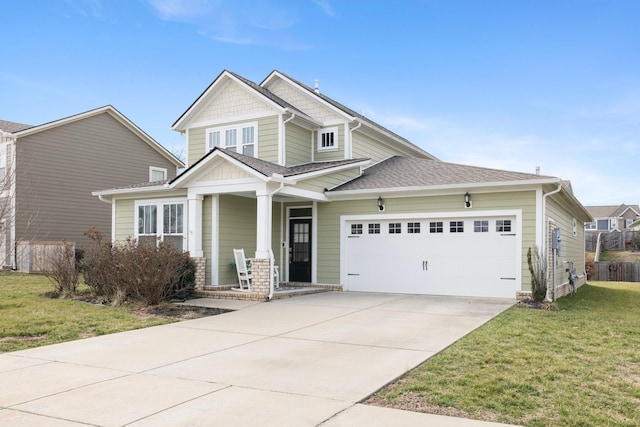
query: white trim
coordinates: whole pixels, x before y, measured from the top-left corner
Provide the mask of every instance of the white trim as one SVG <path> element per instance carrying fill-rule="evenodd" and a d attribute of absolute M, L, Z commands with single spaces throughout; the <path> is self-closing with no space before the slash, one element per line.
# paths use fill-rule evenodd
<path fill-rule="evenodd" d="M 338 126 L 333 126 L 331 127 L 324 127 L 318 130 L 317 132 L 316 151 L 321 152 L 335 151 L 339 150 L 339 130 Z M 321 146 L 322 142 L 321 139 L 323 134 L 332 134 L 333 136 L 332 141 L 332 145 L 324 147 Z"/>
<path fill-rule="evenodd" d="M 293 187 L 285 187 L 277 194 L 284 195 L 288 195 L 296 197 L 319 201 L 327 202 L 332 201 L 323 195 L 325 194 Z"/>
<path fill-rule="evenodd" d="M 164 215 L 163 208 L 165 205 L 176 204 L 183 204 L 182 225 L 183 251 L 188 251 L 188 220 L 187 218 L 189 214 L 188 207 L 188 202 L 187 198 L 180 198 L 172 199 L 168 199 L 160 199 L 136 200 L 134 204 L 134 238 L 139 241 L 139 229 L 138 225 L 139 221 L 138 211 L 139 206 L 155 205 L 157 207 L 156 216 L 156 231 L 155 235 L 159 237 L 159 241 L 164 241 Z"/>
<path fill-rule="evenodd" d="M 111 205 L 112 207 L 111 212 L 111 241 L 114 242 L 116 241 L 116 200 L 111 200 Z"/>
<path fill-rule="evenodd" d="M 312 219 L 311 217 L 312 224 L 311 236 L 312 242 L 311 252 L 312 250 L 311 259 L 311 283 L 317 283 L 317 266 L 318 268 L 317 260 L 317 256 L 318 225 L 317 201 L 312 201 Z"/>
<path fill-rule="evenodd" d="M 283 277 L 286 277 L 286 281 L 289 281 L 289 260 L 290 238 L 290 223 L 291 219 L 290 212 L 293 209 L 312 209 L 312 214 L 311 218 L 312 222 L 312 249 L 312 281 L 313 279 L 313 271 L 314 267 L 313 262 L 314 244 L 313 237 L 314 229 L 313 224 L 314 204 L 309 205 L 305 204 L 306 205 L 301 205 L 287 206 L 286 210 L 285 239 L 284 243 L 285 245 L 285 250 L 286 262 L 283 264 L 286 266 Z M 296 217 L 292 219 L 309 219 L 309 217 Z"/>
<path fill-rule="evenodd" d="M 211 196 L 212 200 L 212 231 L 211 264 L 211 284 L 218 287 L 219 283 L 219 250 L 219 195 L 215 194 Z"/>
<path fill-rule="evenodd" d="M 465 211 L 437 212 L 407 213 L 389 214 L 374 214 L 340 215 L 340 283 L 346 291 L 347 281 L 347 255 L 346 251 L 347 239 L 347 223 L 353 221 L 361 221 L 374 220 L 378 221 L 397 220 L 428 219 L 433 218 L 478 218 L 502 216 L 515 216 L 515 223 L 513 229 L 516 234 L 516 252 L 515 256 L 516 268 L 516 281 L 522 289 L 522 241 L 523 237 L 522 224 L 522 209 L 509 209 L 507 210 Z"/>
<path fill-rule="evenodd" d="M 153 166 L 149 166 L 149 182 L 153 182 L 162 181 L 166 180 L 168 176 L 168 172 L 166 168 L 157 167 Z M 162 179 L 158 179 L 154 180 L 153 177 L 153 173 L 155 172 L 161 172 L 165 175 Z"/>

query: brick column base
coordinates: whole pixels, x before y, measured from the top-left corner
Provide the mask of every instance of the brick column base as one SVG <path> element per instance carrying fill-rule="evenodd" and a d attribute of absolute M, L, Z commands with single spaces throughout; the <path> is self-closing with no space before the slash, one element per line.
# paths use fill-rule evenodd
<path fill-rule="evenodd" d="M 258 298 L 266 300 L 268 298 L 270 287 L 270 259 L 266 258 L 267 259 L 252 259 L 252 270 L 251 272 L 252 276 L 251 289 L 253 293 L 257 294 Z"/>
<path fill-rule="evenodd" d="M 195 290 L 203 290 L 205 286 L 206 270 L 206 257 L 191 257 L 195 265 Z"/>

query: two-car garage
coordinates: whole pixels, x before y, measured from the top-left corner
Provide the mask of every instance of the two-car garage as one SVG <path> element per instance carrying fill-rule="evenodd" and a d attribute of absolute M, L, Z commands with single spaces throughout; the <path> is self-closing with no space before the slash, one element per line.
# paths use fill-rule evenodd
<path fill-rule="evenodd" d="M 463 212 L 444 214 L 379 215 L 366 217 L 342 217 L 343 282 L 347 291 L 391 292 L 418 294 L 447 295 L 514 298 L 520 287 L 521 243 L 519 213 L 512 211 L 480 215 Z"/>

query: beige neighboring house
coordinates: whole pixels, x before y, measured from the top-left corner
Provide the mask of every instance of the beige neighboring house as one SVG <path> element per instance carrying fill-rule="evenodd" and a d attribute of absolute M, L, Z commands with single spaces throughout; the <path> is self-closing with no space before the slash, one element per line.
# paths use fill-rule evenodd
<path fill-rule="evenodd" d="M 629 230 L 633 223 L 640 219 L 640 206 L 636 205 L 631 205 L 622 204 L 618 205 L 610 205 L 584 206 L 595 220 L 585 223 L 585 230 L 591 232 L 607 232 L 616 231 L 623 232 Z"/>
<path fill-rule="evenodd" d="M 168 241 L 190 252 L 198 267 L 197 289 L 230 298 L 266 300 L 274 295 L 271 267 L 278 266 L 281 281 L 315 285 L 327 285 L 349 291 L 518 298 L 531 292 L 526 250 L 537 245 L 549 259 L 549 297 L 554 298 L 568 292 L 567 260 L 575 263 L 580 277 L 578 285 L 584 283 L 584 223 L 592 218 L 576 198 L 569 184 L 561 178 L 444 162 L 403 137 L 325 95 L 318 88 L 308 86 L 276 70 L 258 84 L 225 69 L 174 123 L 173 129 L 184 135 L 187 146 L 187 169 L 167 184 L 136 185 L 97 191 L 93 194 L 112 204 L 114 218 L 113 239 L 117 241 L 132 237 L 142 241 Z M 252 291 L 244 294 L 230 290 L 238 285 L 233 251 L 241 247 L 253 259 Z"/>
<path fill-rule="evenodd" d="M 112 208 L 90 194 L 95 188 L 126 185 L 132 182 L 163 182 L 175 178 L 179 168 L 184 166 L 181 161 L 112 106 L 103 107 L 51 122 L 35 126 L 0 120 L 0 173 L 3 185 L 0 209 L 3 214 L 0 224 L 0 261 L 4 268 L 16 268 L 18 262 L 31 255 L 19 253 L 27 241 L 63 242 L 74 242 L 80 249 L 90 242 L 83 234 L 91 227 L 95 227 L 109 237 L 112 231 Z"/>

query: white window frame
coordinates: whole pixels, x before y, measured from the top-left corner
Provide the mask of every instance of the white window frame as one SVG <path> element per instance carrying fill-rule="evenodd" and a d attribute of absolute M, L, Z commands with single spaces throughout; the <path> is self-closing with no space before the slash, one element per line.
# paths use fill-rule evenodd
<path fill-rule="evenodd" d="M 258 122 L 247 122 L 243 123 L 238 123 L 231 125 L 209 128 L 205 130 L 207 152 L 213 150 L 216 146 L 253 157 L 257 157 L 258 149 Z M 247 142 L 244 140 L 247 135 L 246 129 L 251 129 L 252 142 Z M 253 148 L 251 154 L 245 154 L 245 149 L 250 146 Z M 215 138 L 211 135 L 217 135 Z"/>
<path fill-rule="evenodd" d="M 338 138 L 339 140 L 338 126 L 335 127 L 323 128 L 317 131 L 317 151 L 333 151 L 339 148 Z M 323 135 L 327 135 L 329 134 L 333 134 L 331 146 L 326 144 L 323 147 Z"/>
<path fill-rule="evenodd" d="M 163 181 L 167 179 L 167 169 L 158 167 L 150 166 L 149 169 L 149 182 L 152 182 Z M 162 172 L 163 174 L 163 178 L 161 179 L 154 179 L 153 176 L 154 172 Z"/>
<path fill-rule="evenodd" d="M 595 222 L 588 222 L 584 223 L 584 229 L 587 230 L 597 230 L 597 221 L 593 221 Z"/>
<path fill-rule="evenodd" d="M 182 250 L 185 251 L 187 250 L 186 240 L 187 236 L 187 201 L 184 199 L 164 199 L 160 200 L 140 200 L 135 202 L 135 226 L 135 238 L 138 242 L 140 237 L 151 236 L 156 236 L 157 244 L 165 241 L 165 236 L 182 236 Z M 174 232 L 174 233 L 169 232 L 165 233 L 164 220 L 164 207 L 170 205 L 182 205 L 182 222 L 178 225 L 183 229 L 181 233 Z M 144 206 L 154 206 L 156 209 L 156 216 L 155 233 L 140 233 L 140 218 L 139 214 L 140 208 Z"/>
<path fill-rule="evenodd" d="M 7 173 L 7 151 L 8 143 L 1 143 L 0 146 L 0 182 L 4 181 L 6 177 Z"/>

